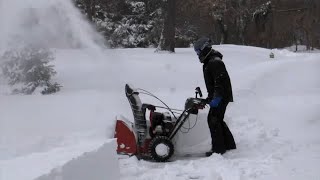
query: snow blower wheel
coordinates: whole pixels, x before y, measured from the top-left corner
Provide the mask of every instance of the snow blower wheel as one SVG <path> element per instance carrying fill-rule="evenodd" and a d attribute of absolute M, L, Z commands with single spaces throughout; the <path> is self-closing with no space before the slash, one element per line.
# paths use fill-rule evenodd
<path fill-rule="evenodd" d="M 157 162 L 165 162 L 169 159 L 170 159 L 173 154 L 174 150 L 174 147 L 171 141 L 168 137 L 164 136 L 157 136 L 153 138 L 149 145 L 149 150 L 151 158 Z"/>

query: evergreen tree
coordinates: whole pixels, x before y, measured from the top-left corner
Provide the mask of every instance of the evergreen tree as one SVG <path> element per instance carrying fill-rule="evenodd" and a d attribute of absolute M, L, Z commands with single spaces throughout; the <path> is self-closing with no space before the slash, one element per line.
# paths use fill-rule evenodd
<path fill-rule="evenodd" d="M 37 48 L 29 46 L 19 49 L 13 49 L 5 52 L 1 58 L 3 60 L 2 67 L 1 65 L 3 75 L 7 78 L 8 82 L 13 88 L 13 93 L 32 94 L 36 89 L 40 90 L 42 94 L 50 94 L 59 91 L 61 86 L 57 83 L 50 80 L 56 73 L 54 66 L 49 63 L 55 59 L 52 52 L 46 49 L 41 48 Z"/>

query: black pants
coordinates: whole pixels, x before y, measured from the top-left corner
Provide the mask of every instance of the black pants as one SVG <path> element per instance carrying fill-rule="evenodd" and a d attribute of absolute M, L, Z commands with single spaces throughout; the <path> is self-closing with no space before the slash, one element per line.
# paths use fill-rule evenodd
<path fill-rule="evenodd" d="M 222 154 L 226 152 L 227 150 L 236 149 L 236 145 L 232 134 L 227 125 L 224 121 L 224 117 L 228 102 L 221 102 L 221 104 L 216 108 L 210 108 L 208 116 L 208 125 L 210 130 L 212 141 L 212 150 L 217 153 L 221 153 Z"/>

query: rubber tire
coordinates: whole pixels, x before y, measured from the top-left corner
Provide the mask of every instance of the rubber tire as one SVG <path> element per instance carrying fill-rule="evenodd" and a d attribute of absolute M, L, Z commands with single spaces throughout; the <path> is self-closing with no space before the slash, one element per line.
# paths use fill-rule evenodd
<path fill-rule="evenodd" d="M 174 146 L 170 139 L 168 137 L 164 136 L 155 136 L 151 141 L 149 145 L 149 151 L 151 158 L 157 162 L 165 162 L 169 160 L 174 153 Z M 156 153 L 156 146 L 160 144 L 165 144 L 169 149 L 169 154 L 165 156 L 161 156 Z"/>

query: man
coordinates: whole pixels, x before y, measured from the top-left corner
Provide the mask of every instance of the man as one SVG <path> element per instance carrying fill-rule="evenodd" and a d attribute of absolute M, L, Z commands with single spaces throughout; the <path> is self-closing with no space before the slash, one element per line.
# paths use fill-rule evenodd
<path fill-rule="evenodd" d="M 200 38 L 194 45 L 194 49 L 198 56 L 201 63 L 203 63 L 203 70 L 204 78 L 208 94 L 206 101 L 210 106 L 208 117 L 208 125 L 210 130 L 212 141 L 212 149 L 206 153 L 206 156 L 210 156 L 214 153 L 224 154 L 227 150 L 236 149 L 236 144 L 235 144 L 233 136 L 224 120 L 224 116 L 228 103 L 233 101 L 232 88 L 229 76 L 224 63 L 222 60 L 223 56 L 221 53 L 213 49 L 212 50 L 211 41 L 209 38 Z"/>

